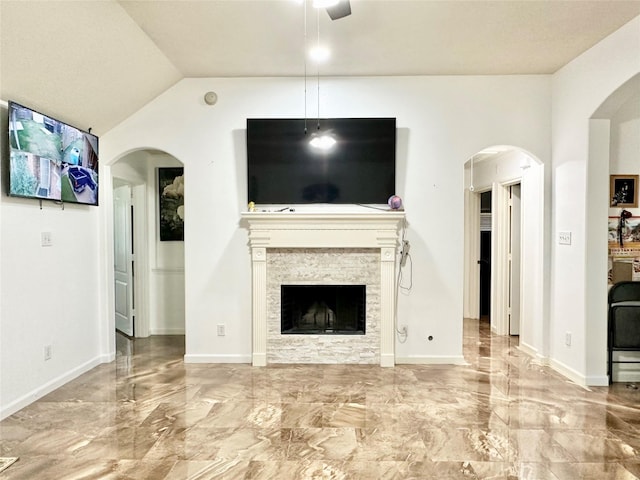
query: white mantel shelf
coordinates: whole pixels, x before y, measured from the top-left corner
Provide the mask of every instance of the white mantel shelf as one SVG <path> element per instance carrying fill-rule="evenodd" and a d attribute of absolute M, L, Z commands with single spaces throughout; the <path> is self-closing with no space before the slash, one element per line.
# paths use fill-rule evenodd
<path fill-rule="evenodd" d="M 248 228 L 252 262 L 252 357 L 254 366 L 265 366 L 267 362 L 267 297 L 266 290 L 267 278 L 266 257 L 268 248 L 320 248 L 324 249 L 371 248 L 380 250 L 380 276 L 381 294 L 380 311 L 381 319 L 380 366 L 391 367 L 395 365 L 395 272 L 396 254 L 400 237 L 400 229 L 405 217 L 404 211 L 372 209 L 358 206 L 300 207 L 294 206 L 295 210 L 278 212 L 279 208 L 274 208 L 269 211 L 244 212 L 240 215 Z"/>
<path fill-rule="evenodd" d="M 398 240 L 398 230 L 405 217 L 404 211 L 358 212 L 354 211 L 312 212 L 244 212 L 241 217 L 248 222 L 250 247 L 279 248 L 371 248 L 396 247 Z"/>

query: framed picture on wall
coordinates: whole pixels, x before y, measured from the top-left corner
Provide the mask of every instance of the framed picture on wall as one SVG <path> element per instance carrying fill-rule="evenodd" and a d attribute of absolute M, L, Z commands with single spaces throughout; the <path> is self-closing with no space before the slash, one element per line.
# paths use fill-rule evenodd
<path fill-rule="evenodd" d="M 638 207 L 638 175 L 610 175 L 610 207 L 633 208 Z"/>
<path fill-rule="evenodd" d="M 184 241 L 184 173 L 182 167 L 173 167 L 171 168 L 158 168 L 158 175 L 159 197 L 159 227 L 160 241 Z"/>

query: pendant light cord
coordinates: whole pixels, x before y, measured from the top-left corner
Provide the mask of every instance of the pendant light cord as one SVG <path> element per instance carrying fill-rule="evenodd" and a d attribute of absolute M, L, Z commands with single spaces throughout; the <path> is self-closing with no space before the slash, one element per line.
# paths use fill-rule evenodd
<path fill-rule="evenodd" d="M 307 0 L 304 0 L 304 7 L 303 11 L 304 15 L 304 70 L 304 133 L 306 137 L 307 131 L 307 46 L 307 34 L 308 36 L 307 27 Z"/>
<path fill-rule="evenodd" d="M 317 121 L 317 130 L 320 131 L 320 61 L 317 61 Z M 320 9 L 318 8 L 316 9 L 317 29 L 317 49 L 320 50 Z"/>

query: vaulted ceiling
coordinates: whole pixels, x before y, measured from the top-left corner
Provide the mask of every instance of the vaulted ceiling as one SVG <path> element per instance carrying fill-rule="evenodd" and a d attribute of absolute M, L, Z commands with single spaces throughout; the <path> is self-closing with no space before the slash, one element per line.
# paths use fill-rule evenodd
<path fill-rule="evenodd" d="M 0 0 L 0 99 L 18 101 L 82 128 L 92 128 L 100 136 L 184 77 L 297 76 L 304 75 L 305 11 L 303 0 L 146 0 L 142 1 L 114 0 Z M 352 15 L 335 21 L 307 6 L 307 44 L 316 43 L 318 22 L 321 40 L 333 50 L 330 60 L 319 69 L 322 76 L 551 74 L 639 14 L 640 0 L 571 0 L 471 1 L 448 0 L 351 0 Z"/>

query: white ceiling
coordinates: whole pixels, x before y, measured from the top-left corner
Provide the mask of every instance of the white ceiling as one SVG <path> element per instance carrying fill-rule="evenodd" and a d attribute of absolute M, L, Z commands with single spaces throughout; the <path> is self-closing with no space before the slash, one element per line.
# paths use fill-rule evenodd
<path fill-rule="evenodd" d="M 85 129 L 92 126 L 97 134 L 105 132 L 184 77 L 297 76 L 304 75 L 304 6 L 301 0 L 146 0 L 142 1 L 114 0 L 24 1 L 0 0 L 0 99 L 15 100 Z M 332 58 L 319 69 L 322 75 L 430 75 L 551 74 L 640 13 L 640 0 L 573 0 L 469 1 L 447 0 L 351 0 L 352 15 L 332 22 L 324 11 L 320 15 L 320 39 L 332 48 Z M 317 19 L 315 10 L 308 6 L 308 44 L 316 43 Z"/>

